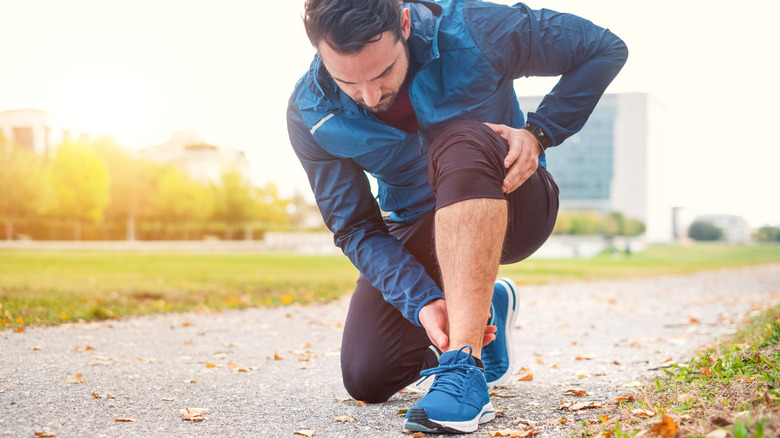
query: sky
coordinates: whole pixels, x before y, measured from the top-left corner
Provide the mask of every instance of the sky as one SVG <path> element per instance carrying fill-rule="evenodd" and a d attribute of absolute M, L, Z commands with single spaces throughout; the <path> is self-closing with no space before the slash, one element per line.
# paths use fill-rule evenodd
<path fill-rule="evenodd" d="M 251 163 L 251 176 L 256 185 L 274 181 L 284 193 L 310 193 L 306 177 L 290 147 L 286 129 L 285 111 L 291 90 L 310 62 L 314 52 L 305 36 L 301 20 L 303 0 L 264 1 L 138 0 L 131 2 L 100 0 L 0 0 L 0 110 L 34 108 L 48 111 L 76 127 L 96 135 L 109 135 L 128 148 L 139 148 L 166 142 L 174 130 L 198 130 L 209 143 L 245 151 Z M 529 6 L 574 13 L 612 30 L 627 43 L 630 53 L 628 63 L 606 92 L 647 92 L 663 110 L 663 122 L 658 131 L 669 153 L 667 170 L 670 201 L 694 213 L 741 214 L 751 225 L 780 224 L 780 139 L 769 129 L 779 123 L 780 91 L 776 24 L 780 3 L 752 0 L 735 3 L 659 0 L 649 3 L 620 0 L 528 0 Z M 531 78 L 516 80 L 517 95 L 543 95 L 554 86 L 556 78 Z"/>

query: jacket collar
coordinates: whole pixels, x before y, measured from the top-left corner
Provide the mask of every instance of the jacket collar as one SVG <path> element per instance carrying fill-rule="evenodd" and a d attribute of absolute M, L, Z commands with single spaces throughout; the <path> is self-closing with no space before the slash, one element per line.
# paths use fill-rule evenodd
<path fill-rule="evenodd" d="M 442 16 L 442 7 L 433 2 L 424 0 L 406 0 L 405 5 L 410 11 L 411 23 L 411 31 L 408 41 L 411 56 L 410 69 L 414 66 L 421 66 L 439 56 L 437 36 L 439 26 Z M 327 71 L 319 56 L 316 55 L 310 67 L 310 76 L 312 80 L 311 88 L 316 97 L 315 110 L 326 112 L 338 111 L 347 116 L 357 117 L 366 115 L 367 111 L 358 105 L 338 87 Z"/>

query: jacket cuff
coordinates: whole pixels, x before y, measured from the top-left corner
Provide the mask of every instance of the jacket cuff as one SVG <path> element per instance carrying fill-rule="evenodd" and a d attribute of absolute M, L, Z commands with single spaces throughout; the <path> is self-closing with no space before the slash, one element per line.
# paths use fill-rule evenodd
<path fill-rule="evenodd" d="M 432 301 L 436 299 L 444 299 L 443 294 L 439 291 L 435 291 L 433 294 L 425 298 L 420 303 L 415 310 L 414 315 L 414 319 L 412 322 L 416 325 L 422 327 L 422 326 L 419 320 L 419 313 L 422 308 L 426 305 Z"/>

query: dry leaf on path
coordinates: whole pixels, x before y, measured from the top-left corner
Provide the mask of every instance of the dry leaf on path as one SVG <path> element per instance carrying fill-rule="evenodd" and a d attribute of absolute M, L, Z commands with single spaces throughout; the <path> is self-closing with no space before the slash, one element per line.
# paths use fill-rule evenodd
<path fill-rule="evenodd" d="M 357 421 L 356 420 L 356 418 L 352 416 L 344 416 L 340 417 L 334 417 L 334 420 L 337 422 L 342 422 L 344 423 L 349 422 L 349 423 Z"/>
<path fill-rule="evenodd" d="M 34 434 L 35 437 L 39 437 L 50 438 L 57 437 L 57 436 L 56 432 L 52 431 L 42 430 L 44 431 L 35 431 Z"/>
<path fill-rule="evenodd" d="M 299 435 L 309 437 L 313 437 L 315 432 L 316 431 L 310 430 L 300 430 L 294 432 L 294 435 Z"/>
<path fill-rule="evenodd" d="M 186 421 L 199 422 L 208 420 L 208 418 L 205 414 L 209 409 L 196 408 L 192 408 L 188 407 L 187 408 L 178 410 L 182 416 L 182 420 Z"/>
<path fill-rule="evenodd" d="M 411 438 L 421 438 L 425 437 L 425 434 L 422 432 L 416 432 L 412 434 L 411 433 Z M 411 432 L 410 430 L 409 432 Z"/>
<path fill-rule="evenodd" d="M 227 362 L 227 367 L 236 371 L 241 372 L 248 372 L 248 368 L 242 364 L 231 361 Z"/>
<path fill-rule="evenodd" d="M 77 373 L 77 374 L 73 376 L 68 378 L 65 383 L 73 384 L 86 383 L 87 379 L 83 377 L 82 373 Z"/>
<path fill-rule="evenodd" d="M 519 381 L 529 381 L 533 380 L 533 374 L 529 373 L 517 379 Z"/>
<path fill-rule="evenodd" d="M 512 430 L 506 429 L 495 431 L 489 431 L 490 437 L 515 437 L 520 438 L 527 437 L 539 434 L 541 430 L 534 428 L 530 428 L 522 430 Z"/>
<path fill-rule="evenodd" d="M 123 417 L 122 417 L 115 418 L 115 421 L 118 422 L 135 422 L 138 420 L 135 418 Z"/>
<path fill-rule="evenodd" d="M 656 423 L 652 426 L 650 430 L 650 434 L 658 436 L 664 438 L 672 438 L 677 434 L 678 430 L 678 426 L 673 419 L 669 417 L 664 415 L 660 422 Z"/>
<path fill-rule="evenodd" d="M 570 389 L 564 392 L 578 397 L 587 395 L 586 391 L 584 390 Z"/>
<path fill-rule="evenodd" d="M 598 404 L 594 402 L 588 402 L 590 403 L 583 402 L 576 403 L 566 406 L 562 406 L 561 409 L 566 410 L 573 412 L 588 409 L 596 409 L 602 407 L 602 404 Z"/>
<path fill-rule="evenodd" d="M 87 345 L 83 346 L 79 346 L 77 345 L 74 349 L 75 351 L 82 352 L 95 350 L 95 348 L 91 346 Z"/>
<path fill-rule="evenodd" d="M 655 412 L 651 410 L 645 409 L 635 409 L 631 410 L 631 413 L 638 416 L 654 416 Z"/>

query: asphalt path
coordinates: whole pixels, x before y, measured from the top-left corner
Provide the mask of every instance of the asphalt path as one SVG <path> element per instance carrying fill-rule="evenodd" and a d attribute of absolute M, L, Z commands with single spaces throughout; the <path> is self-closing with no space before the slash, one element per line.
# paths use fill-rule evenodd
<path fill-rule="evenodd" d="M 349 298 L 332 303 L 234 311 L 169 314 L 94 323 L 78 323 L 52 327 L 27 327 L 24 332 L 0 331 L 0 436 L 33 437 L 37 432 L 62 437 L 202 437 L 295 436 L 296 432 L 317 437 L 402 437 L 404 411 L 423 395 L 427 383 L 407 388 L 382 404 L 366 405 L 350 398 L 341 385 L 339 361 L 340 338 Z M 596 419 L 613 399 L 635 392 L 637 383 L 648 382 L 672 362 L 684 362 L 701 347 L 734 332 L 752 313 L 780 302 L 780 264 L 755 267 L 632 280 L 586 282 L 520 287 L 521 310 L 514 335 L 517 374 L 509 385 L 494 390 L 493 403 L 501 415 L 480 428 L 480 432 L 525 429 L 518 419 L 534 421 L 542 437 L 568 436 L 576 422 Z M 585 390 L 585 396 L 573 396 L 569 390 Z M 589 405 L 602 408 L 568 410 Z"/>

